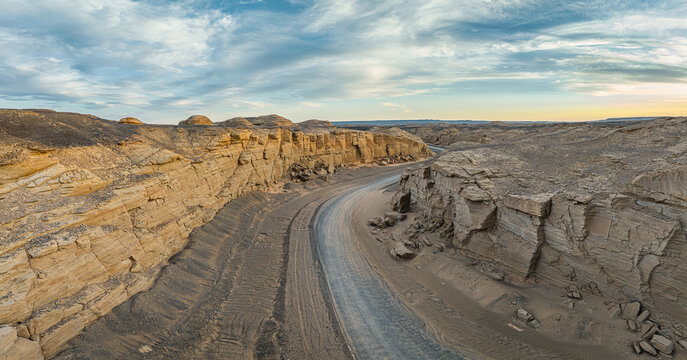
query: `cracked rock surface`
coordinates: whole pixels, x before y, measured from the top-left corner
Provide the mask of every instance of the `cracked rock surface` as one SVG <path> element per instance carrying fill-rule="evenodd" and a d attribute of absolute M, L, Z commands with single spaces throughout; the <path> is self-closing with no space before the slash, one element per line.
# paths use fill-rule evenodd
<path fill-rule="evenodd" d="M 621 301 L 640 301 L 650 309 L 659 311 L 681 322 L 687 322 L 687 179 L 687 118 L 662 118 L 649 121 L 599 126 L 535 126 L 528 137 L 522 126 L 513 126 L 513 136 L 503 135 L 508 129 L 497 132 L 503 141 L 462 141 L 455 143 L 430 163 L 404 174 L 395 198 L 396 208 L 408 208 L 442 218 L 453 226 L 446 243 L 471 257 L 496 263 L 511 275 L 522 280 L 532 279 L 563 288 L 571 285 Z"/>

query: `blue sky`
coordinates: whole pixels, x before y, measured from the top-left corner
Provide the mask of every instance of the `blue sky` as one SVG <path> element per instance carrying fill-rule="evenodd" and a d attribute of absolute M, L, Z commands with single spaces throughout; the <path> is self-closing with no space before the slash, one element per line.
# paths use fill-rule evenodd
<path fill-rule="evenodd" d="M 112 119 L 133 115 L 151 123 L 175 123 L 192 114 L 205 114 L 217 122 L 231 117 L 277 113 L 298 121 L 314 118 L 336 120 L 396 119 L 585 120 L 610 117 L 687 114 L 687 1 L 441 0 L 279 0 L 199 1 L 125 0 L 0 0 L 0 107 L 21 108 L 36 107 L 88 113 Z"/>

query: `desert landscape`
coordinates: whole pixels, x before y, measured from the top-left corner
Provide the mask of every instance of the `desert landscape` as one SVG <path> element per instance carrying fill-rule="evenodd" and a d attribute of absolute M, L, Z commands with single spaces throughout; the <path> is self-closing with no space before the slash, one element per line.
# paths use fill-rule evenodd
<path fill-rule="evenodd" d="M 687 359 L 687 2 L 678 0 L 238 0 L 0 0 L 0 360 L 582 360 Z"/>
<path fill-rule="evenodd" d="M 0 187 L 2 247 L 2 354 L 5 359 L 182 358 L 224 359 L 243 358 L 412 358 L 623 359 L 647 356 L 686 358 L 687 346 L 685 207 L 684 180 L 686 118 L 583 123 L 423 125 L 337 127 L 321 120 L 297 124 L 277 115 L 233 119 L 215 123 L 203 116 L 192 116 L 176 125 L 148 125 L 132 117 L 111 121 L 88 115 L 40 110 L 1 110 L 2 158 Z"/>

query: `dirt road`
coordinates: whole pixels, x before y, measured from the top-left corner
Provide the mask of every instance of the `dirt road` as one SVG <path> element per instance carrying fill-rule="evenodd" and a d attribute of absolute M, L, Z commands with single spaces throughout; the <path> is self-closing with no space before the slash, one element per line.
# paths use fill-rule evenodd
<path fill-rule="evenodd" d="M 392 181 L 403 170 L 403 166 L 382 168 L 366 168 L 343 171 L 328 182 L 319 181 L 293 186 L 281 193 L 255 193 L 233 200 L 222 209 L 211 222 L 197 229 L 191 234 L 188 246 L 170 260 L 151 289 L 134 297 L 88 327 L 83 334 L 71 341 L 68 348 L 57 355 L 58 359 L 91 359 L 95 358 L 134 359 L 247 359 L 312 358 L 343 359 L 353 357 L 338 322 L 327 286 L 317 259 L 317 252 L 311 241 L 310 226 L 317 209 L 329 199 L 382 178 Z M 403 325 L 419 326 L 408 319 Z"/>
<path fill-rule="evenodd" d="M 370 192 L 398 182 L 398 174 L 394 174 L 363 186 L 357 187 L 324 203 L 314 219 L 314 229 L 313 238 L 317 245 L 327 281 L 340 319 L 354 354 L 360 359 L 457 359 L 466 358 L 464 355 L 439 343 L 426 329 L 422 321 L 403 305 L 380 276 L 375 271 L 360 250 L 356 241 L 357 234 L 352 226 L 353 213 L 358 210 L 356 204 L 360 204 Z"/>

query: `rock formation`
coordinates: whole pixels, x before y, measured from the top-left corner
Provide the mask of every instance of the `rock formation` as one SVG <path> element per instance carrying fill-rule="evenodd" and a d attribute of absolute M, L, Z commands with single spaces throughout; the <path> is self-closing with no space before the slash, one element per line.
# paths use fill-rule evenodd
<path fill-rule="evenodd" d="M 143 122 L 140 120 L 136 118 L 132 117 L 125 117 L 121 119 L 120 118 L 119 123 L 135 125 L 143 125 Z"/>
<path fill-rule="evenodd" d="M 330 121 L 322 120 L 310 119 L 312 120 L 309 120 L 298 123 L 298 126 L 303 127 L 321 127 L 330 128 L 334 126 Z"/>
<path fill-rule="evenodd" d="M 242 117 L 234 117 L 236 118 L 229 119 L 222 122 L 218 123 L 219 126 L 233 127 L 238 128 L 251 128 L 255 126 L 249 121 Z"/>
<path fill-rule="evenodd" d="M 0 331 L 0 358 L 38 359 L 52 355 L 90 323 L 133 295 L 149 287 L 166 261 L 185 246 L 188 233 L 211 218 L 225 203 L 250 191 L 264 189 L 288 179 L 293 167 L 330 170 L 347 164 L 422 158 L 431 154 L 425 145 L 409 139 L 374 133 L 333 129 L 325 134 L 279 128 L 246 130 L 226 127 L 128 126 L 86 115 L 22 110 L 0 110 L 0 222 L 0 324 L 6 324 Z"/>
<path fill-rule="evenodd" d="M 209 126 L 213 125 L 212 121 L 207 117 L 202 115 L 192 115 L 187 119 L 180 122 L 179 121 L 179 125 L 198 125 Z"/>
<path fill-rule="evenodd" d="M 271 115 L 266 115 L 255 117 L 250 117 L 244 118 L 253 124 L 257 126 L 268 127 L 291 127 L 295 125 L 289 120 L 279 115 L 273 114 Z"/>
<path fill-rule="evenodd" d="M 545 136 L 521 137 L 519 141 L 483 145 L 459 141 L 429 164 L 404 174 L 394 201 L 395 208 L 406 212 L 409 208 L 443 220 L 451 228 L 445 243 L 471 257 L 496 263 L 511 275 L 523 280 L 531 279 L 561 287 L 577 285 L 580 289 L 623 301 L 640 301 L 649 308 L 682 322 L 687 322 L 687 148 L 684 140 L 687 135 L 687 118 L 665 118 L 589 133 L 575 141 L 573 136 L 578 130 L 569 127 L 550 132 Z"/>

